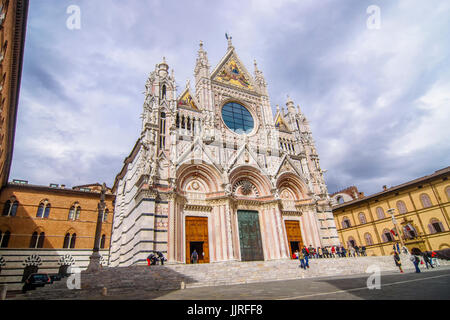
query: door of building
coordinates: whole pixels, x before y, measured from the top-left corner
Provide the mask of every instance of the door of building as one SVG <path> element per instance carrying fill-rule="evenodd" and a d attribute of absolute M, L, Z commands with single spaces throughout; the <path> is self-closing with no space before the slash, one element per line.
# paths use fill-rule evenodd
<path fill-rule="evenodd" d="M 299 221 L 293 220 L 285 220 L 285 225 L 288 243 L 289 243 L 290 256 L 291 258 L 293 254 L 296 250 L 300 250 L 303 246 L 303 243 L 301 233 L 300 225 Z"/>
<path fill-rule="evenodd" d="M 185 219 L 186 245 L 185 249 L 186 255 L 186 264 L 192 263 L 191 258 L 192 253 L 195 249 L 199 257 L 197 263 L 209 263 L 209 256 L 208 233 L 208 217 L 197 217 L 187 216 Z"/>
<path fill-rule="evenodd" d="M 241 261 L 257 261 L 264 260 L 264 255 L 262 245 L 261 232 L 260 234 L 259 216 L 257 211 L 250 211 L 238 210 L 238 223 L 240 244 L 241 256 Z"/>

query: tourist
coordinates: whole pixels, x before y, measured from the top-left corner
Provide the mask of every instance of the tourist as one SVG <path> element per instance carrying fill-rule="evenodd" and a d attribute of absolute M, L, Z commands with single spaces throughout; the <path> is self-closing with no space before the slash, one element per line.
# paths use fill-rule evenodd
<path fill-rule="evenodd" d="M 416 273 L 420 273 L 421 272 L 419 266 L 419 264 L 421 260 L 417 255 L 412 254 L 410 258 L 410 259 L 413 263 L 415 267 Z"/>
<path fill-rule="evenodd" d="M 426 265 L 426 268 L 429 269 L 428 265 L 430 265 L 432 269 L 433 268 L 434 268 L 431 262 L 431 260 L 428 252 L 424 252 L 423 255 L 423 259 Z"/>
<path fill-rule="evenodd" d="M 191 256 L 191 262 L 194 264 L 196 264 L 198 260 L 198 254 L 195 249 L 194 250 Z"/>
<path fill-rule="evenodd" d="M 360 252 L 359 253 L 359 248 L 356 244 L 354 248 L 356 254 L 355 257 L 358 256 L 359 256 Z"/>
<path fill-rule="evenodd" d="M 331 257 L 335 258 L 336 253 L 335 246 L 332 246 L 331 249 Z"/>
<path fill-rule="evenodd" d="M 303 255 L 304 255 L 305 265 L 308 269 L 309 267 L 309 253 L 307 248 L 305 246 L 302 251 Z"/>
<path fill-rule="evenodd" d="M 394 251 L 393 256 L 394 254 L 394 260 L 397 267 L 398 265 L 400 272 L 400 273 L 404 273 L 403 272 L 401 265 L 401 260 L 399 255 L 397 251 Z"/>
<path fill-rule="evenodd" d="M 321 258 L 323 257 L 323 252 L 321 247 L 318 247 L 317 254 L 318 252 L 318 257 Z"/>
<path fill-rule="evenodd" d="M 396 252 L 397 252 L 396 247 L 395 243 L 394 245 L 393 243 L 393 251 Z"/>
<path fill-rule="evenodd" d="M 303 252 L 303 250 L 298 253 L 298 254 L 300 262 L 300 267 L 306 270 L 305 260 L 305 256 Z"/>
<path fill-rule="evenodd" d="M 313 248 L 311 244 L 308 248 L 308 253 L 309 251 L 310 258 L 313 258 Z"/>
<path fill-rule="evenodd" d="M 345 258 L 347 253 L 345 247 L 342 246 L 341 248 L 342 256 L 343 257 Z"/>
<path fill-rule="evenodd" d="M 431 257 L 431 261 L 432 263 L 435 267 L 440 266 L 440 264 L 437 257 L 437 253 L 434 251 L 432 251 Z"/>
<path fill-rule="evenodd" d="M 363 255 L 363 251 L 362 247 L 359 247 L 359 254 L 362 258 Z"/>
<path fill-rule="evenodd" d="M 400 253 L 399 241 L 398 243 L 397 241 L 396 246 L 397 252 Z"/>
<path fill-rule="evenodd" d="M 315 247 L 314 249 L 313 247 L 313 256 L 316 258 L 318 258 L 317 252 Z"/>
<path fill-rule="evenodd" d="M 324 247 L 323 250 L 323 256 L 324 258 L 328 258 L 328 251 L 327 247 Z"/>
<path fill-rule="evenodd" d="M 337 257 L 341 257 L 341 253 L 340 248 L 339 246 L 336 246 L 336 251 Z"/>
<path fill-rule="evenodd" d="M 367 247 L 363 246 L 361 247 L 363 256 L 367 256 L 366 252 L 366 248 Z"/>
<path fill-rule="evenodd" d="M 355 250 L 356 249 L 352 246 L 350 246 L 349 252 L 350 250 L 349 254 L 350 252 L 350 256 L 355 257 L 356 257 Z"/>

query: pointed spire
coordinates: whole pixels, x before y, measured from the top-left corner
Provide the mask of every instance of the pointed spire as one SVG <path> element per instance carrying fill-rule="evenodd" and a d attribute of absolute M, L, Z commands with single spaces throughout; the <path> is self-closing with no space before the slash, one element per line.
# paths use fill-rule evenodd
<path fill-rule="evenodd" d="M 290 97 L 288 93 L 287 98 L 287 100 L 286 105 L 288 113 L 294 115 L 296 113 L 294 105 L 294 103 Z"/>
<path fill-rule="evenodd" d="M 261 88 L 265 88 L 266 86 L 266 82 L 262 72 L 258 69 L 256 59 L 254 59 L 254 77 L 255 81 Z"/>
<path fill-rule="evenodd" d="M 199 46 L 198 55 L 194 72 L 195 75 L 197 75 L 201 72 L 202 72 L 202 76 L 207 77 L 209 76 L 209 69 L 210 67 L 206 52 L 203 48 L 203 43 L 204 42 L 200 41 Z"/>

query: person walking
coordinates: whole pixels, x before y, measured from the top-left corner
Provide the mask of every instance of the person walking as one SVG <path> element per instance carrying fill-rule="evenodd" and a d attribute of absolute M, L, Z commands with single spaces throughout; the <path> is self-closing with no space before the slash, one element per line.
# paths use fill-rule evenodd
<path fill-rule="evenodd" d="M 417 255 L 412 254 L 410 258 L 410 259 L 413 263 L 415 267 L 416 273 L 420 273 L 421 272 L 419 266 L 419 264 L 421 260 Z"/>
<path fill-rule="evenodd" d="M 191 260 L 193 264 L 196 264 L 198 260 L 198 254 L 194 248 L 194 252 L 193 250 L 191 257 Z"/>
<path fill-rule="evenodd" d="M 394 254 L 394 260 L 397 267 L 399 267 L 400 273 L 404 273 L 401 266 L 401 260 L 399 255 L 397 251 L 394 251 L 393 256 Z"/>
<path fill-rule="evenodd" d="M 431 260 L 428 252 L 424 252 L 423 255 L 423 259 L 426 265 L 426 268 L 429 269 L 428 265 L 430 265 L 432 269 L 433 268 L 434 268 L 431 262 Z"/>

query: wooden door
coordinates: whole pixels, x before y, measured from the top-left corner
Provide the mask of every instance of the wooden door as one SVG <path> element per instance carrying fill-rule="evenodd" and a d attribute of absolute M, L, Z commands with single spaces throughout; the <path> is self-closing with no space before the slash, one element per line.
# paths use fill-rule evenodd
<path fill-rule="evenodd" d="M 290 253 L 290 257 L 292 257 L 293 251 L 294 253 L 298 246 L 299 249 L 303 248 L 303 243 L 301 233 L 300 225 L 299 221 L 294 221 L 286 220 L 285 223 L 286 233 L 289 246 Z"/>
<path fill-rule="evenodd" d="M 209 263 L 209 254 L 208 231 L 208 217 L 197 217 L 187 216 L 185 219 L 186 241 L 186 245 L 185 249 L 186 255 L 186 262 L 187 264 L 191 263 L 191 255 L 194 249 L 197 251 L 198 257 L 198 263 Z"/>
<path fill-rule="evenodd" d="M 257 211 L 250 211 L 238 210 L 238 220 L 239 234 L 241 254 L 241 261 L 257 261 L 264 260 L 264 256 L 263 252 L 259 221 L 259 215 Z"/>

